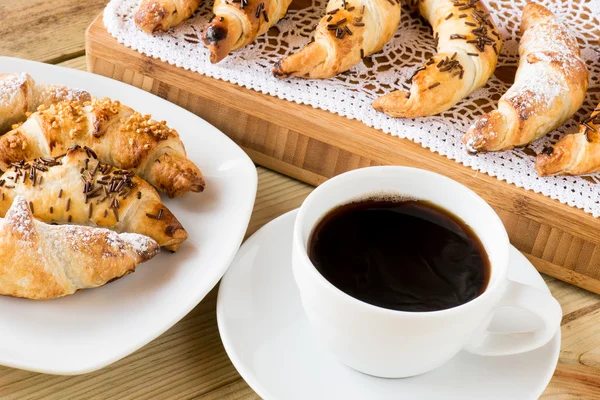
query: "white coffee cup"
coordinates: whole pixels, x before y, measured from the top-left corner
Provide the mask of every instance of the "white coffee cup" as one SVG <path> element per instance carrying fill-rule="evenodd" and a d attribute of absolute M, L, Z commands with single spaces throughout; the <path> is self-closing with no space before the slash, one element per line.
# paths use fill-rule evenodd
<path fill-rule="evenodd" d="M 507 279 L 509 260 L 509 240 L 503 224 L 495 212 L 482 198 L 466 187 L 444 176 L 423 170 L 404 167 L 370 167 L 349 172 L 331 179 L 314 190 L 303 203 L 296 218 L 293 237 L 293 270 L 305 312 L 317 335 L 343 364 L 364 373 L 385 378 L 409 377 L 430 371 L 444 364 L 462 350 L 484 356 L 501 356 L 531 351 L 549 342 L 560 327 L 562 313 L 560 305 L 549 293 Z M 406 312 L 382 308 L 363 302 L 344 293 L 324 278 L 312 264 L 307 254 L 307 245 L 313 228 L 328 212 L 338 206 L 369 195 L 383 193 L 399 194 L 432 202 L 455 214 L 471 227 L 483 243 L 490 260 L 491 274 L 487 289 L 478 297 L 460 306 L 444 310 L 428 312 Z M 486 329 L 497 307 L 518 307 L 537 315 L 541 321 L 538 329 L 532 332 L 506 333 L 492 333 Z"/>

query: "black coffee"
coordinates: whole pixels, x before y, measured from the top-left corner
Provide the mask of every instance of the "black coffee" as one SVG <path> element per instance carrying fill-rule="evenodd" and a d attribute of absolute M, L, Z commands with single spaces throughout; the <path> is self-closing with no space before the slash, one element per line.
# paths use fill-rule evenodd
<path fill-rule="evenodd" d="M 488 256 L 481 242 L 470 227 L 451 213 L 427 201 L 365 200 L 344 205 L 329 212 L 314 229 L 309 242 L 308 255 L 318 271 L 330 282 L 345 293 L 367 303 L 394 310 L 411 311 L 431 311 L 451 308 L 465 303 L 479 296 L 485 289 L 488 283 L 490 272 Z"/>

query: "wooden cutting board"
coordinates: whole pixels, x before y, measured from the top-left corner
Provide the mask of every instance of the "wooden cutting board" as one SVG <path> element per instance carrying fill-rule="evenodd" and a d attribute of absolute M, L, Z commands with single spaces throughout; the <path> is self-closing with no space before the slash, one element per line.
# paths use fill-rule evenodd
<path fill-rule="evenodd" d="M 443 174 L 468 186 L 492 205 L 504 222 L 512 243 L 528 257 L 539 271 L 600 294 L 600 221 L 580 210 L 473 170 L 428 150 L 409 140 L 393 137 L 359 122 L 325 111 L 279 99 L 177 67 L 139 53 L 118 43 L 106 30 L 100 15 L 86 31 L 87 66 L 89 71 L 125 82 L 153 93 L 193 112 L 221 130 L 242 147 L 256 163 L 317 186 L 332 176 L 357 168 L 376 165 L 405 165 L 429 170 Z"/>

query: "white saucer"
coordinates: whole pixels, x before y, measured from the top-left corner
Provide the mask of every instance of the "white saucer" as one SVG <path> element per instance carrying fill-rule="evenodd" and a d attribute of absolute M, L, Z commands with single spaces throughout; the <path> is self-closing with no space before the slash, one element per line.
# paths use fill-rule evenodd
<path fill-rule="evenodd" d="M 560 332 L 544 347 L 522 355 L 499 357 L 481 357 L 462 352 L 441 368 L 417 377 L 402 379 L 383 379 L 365 375 L 355 371 L 338 362 L 318 340 L 313 333 L 304 314 L 292 273 L 291 262 L 292 232 L 296 211 L 292 211 L 271 222 L 256 233 L 243 245 L 221 282 L 217 306 L 218 325 L 225 348 L 234 365 L 245 380 L 265 400 L 370 399 L 399 399 L 420 400 L 433 399 L 456 400 L 485 399 L 520 400 L 537 399 L 550 381 L 558 360 L 560 345 Z M 512 247 L 509 278 L 548 290 L 542 278 L 524 256 Z M 509 317 L 513 323 L 523 317 L 519 310 L 505 309 L 493 322 Z"/>

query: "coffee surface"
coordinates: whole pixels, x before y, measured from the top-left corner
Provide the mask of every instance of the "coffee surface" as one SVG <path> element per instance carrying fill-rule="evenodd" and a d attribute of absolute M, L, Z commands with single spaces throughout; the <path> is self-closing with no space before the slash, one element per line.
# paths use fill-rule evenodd
<path fill-rule="evenodd" d="M 317 269 L 328 281 L 347 294 L 367 303 L 394 310 L 422 312 L 446 309 L 461 305 L 479 296 L 487 287 L 490 271 L 489 260 L 482 243 L 469 226 L 446 210 L 426 201 L 396 201 L 371 199 L 343 205 L 329 212 L 315 227 L 309 240 L 308 255 Z"/>

